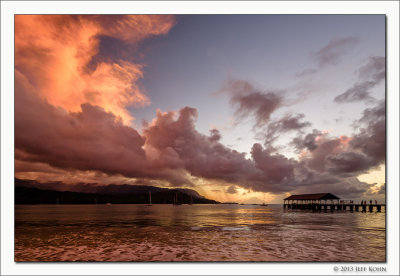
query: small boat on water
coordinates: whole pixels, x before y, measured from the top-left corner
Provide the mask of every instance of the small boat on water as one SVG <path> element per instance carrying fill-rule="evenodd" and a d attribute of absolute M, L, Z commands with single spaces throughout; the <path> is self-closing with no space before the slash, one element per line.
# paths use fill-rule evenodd
<path fill-rule="evenodd" d="M 264 196 L 264 200 L 262 204 L 259 205 L 261 206 L 265 206 L 265 207 L 269 205 L 267 204 L 265 204 L 265 198 Z"/>

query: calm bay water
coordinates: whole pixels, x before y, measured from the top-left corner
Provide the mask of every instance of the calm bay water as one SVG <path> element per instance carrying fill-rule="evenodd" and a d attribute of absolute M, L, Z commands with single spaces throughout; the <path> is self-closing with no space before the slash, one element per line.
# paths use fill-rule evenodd
<path fill-rule="evenodd" d="M 294 210 L 284 211 L 281 205 L 258 206 L 254 205 L 221 205 L 110 205 L 16 205 L 15 210 L 15 261 L 341 261 L 385 261 L 385 212 L 380 213 L 342 212 L 337 211 L 317 212 Z"/>

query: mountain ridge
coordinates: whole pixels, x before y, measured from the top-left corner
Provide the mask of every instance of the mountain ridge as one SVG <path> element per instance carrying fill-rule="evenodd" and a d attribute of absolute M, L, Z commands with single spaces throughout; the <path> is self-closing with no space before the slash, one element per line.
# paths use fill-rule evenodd
<path fill-rule="evenodd" d="M 151 192 L 152 204 L 159 204 L 163 203 L 168 204 L 173 203 L 177 197 L 179 203 L 220 203 L 202 196 L 196 191 L 191 189 L 174 188 L 174 189 L 143 185 L 133 185 L 123 184 L 119 185 L 113 184 L 102 186 L 97 186 L 94 184 L 84 183 L 79 187 L 74 189 L 79 191 L 74 191 L 73 185 L 69 186 L 61 182 L 55 182 L 41 183 L 34 180 L 24 180 L 15 178 L 15 204 L 54 204 L 58 202 L 60 204 L 91 204 L 96 203 L 101 204 L 105 203 L 128 204 L 142 204 L 149 203 L 149 192 Z M 68 191 L 66 187 L 70 188 Z M 53 188 L 57 187 L 58 190 Z"/>

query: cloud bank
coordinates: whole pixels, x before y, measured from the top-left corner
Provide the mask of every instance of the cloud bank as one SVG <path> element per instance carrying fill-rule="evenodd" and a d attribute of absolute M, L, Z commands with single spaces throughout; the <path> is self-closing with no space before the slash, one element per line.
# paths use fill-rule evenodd
<path fill-rule="evenodd" d="M 175 23 L 175 18 L 171 16 L 88 16 L 81 15 L 61 16 L 16 15 L 15 24 L 15 154 L 17 173 L 50 173 L 59 174 L 71 172 L 82 175 L 91 173 L 125 179 L 132 179 L 132 183 L 160 183 L 173 186 L 195 186 L 201 181 L 226 186 L 225 192 L 236 195 L 238 187 L 257 192 L 281 193 L 286 192 L 324 192 L 328 190 L 339 195 L 359 195 L 369 190 L 371 186 L 357 180 L 357 176 L 385 163 L 385 103 L 374 101 L 374 106 L 364 110 L 360 118 L 353 123 L 356 127 L 352 136 L 330 137 L 328 133 L 315 129 L 307 131 L 312 125 L 302 113 L 276 113 L 285 105 L 285 91 L 277 89 L 262 90 L 245 81 L 232 79 L 227 82 L 222 90 L 228 95 L 237 122 L 247 119 L 253 120 L 253 127 L 263 134 L 263 142 L 250 145 L 250 157 L 226 146 L 221 142 L 222 134 L 216 129 L 211 129 L 207 136 L 196 129 L 197 109 L 185 106 L 179 110 L 165 112 L 158 110 L 155 119 L 145 124 L 140 132 L 131 124 L 133 118 L 126 107 L 147 105 L 151 101 L 139 84 L 144 65 L 125 60 L 93 60 L 99 53 L 101 37 L 111 37 L 136 47 L 143 40 L 152 36 L 167 34 Z M 381 58 L 373 57 L 357 71 L 361 81 L 356 85 L 367 85 L 363 94 L 353 87 L 339 96 L 338 102 L 366 99 L 369 94 L 368 90 L 384 79 L 384 65 Z M 314 55 L 317 64 L 322 67 L 339 61 L 343 52 L 359 41 L 354 38 L 334 39 Z M 298 134 L 291 142 L 298 156 L 290 158 L 278 152 L 273 144 L 277 137 L 290 132 Z"/>

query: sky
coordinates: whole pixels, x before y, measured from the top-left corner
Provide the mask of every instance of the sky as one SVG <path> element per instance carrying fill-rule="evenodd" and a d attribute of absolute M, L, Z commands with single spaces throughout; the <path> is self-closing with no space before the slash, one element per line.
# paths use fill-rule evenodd
<path fill-rule="evenodd" d="M 383 203 L 385 199 L 386 119 L 385 102 L 385 15 L 15 15 L 15 177 L 53 183 L 55 189 L 61 189 L 60 181 L 71 186 L 79 183 L 147 185 L 190 188 L 211 199 L 249 203 L 281 203 L 283 198 L 291 194 L 330 192 L 344 199 L 376 199 Z"/>

